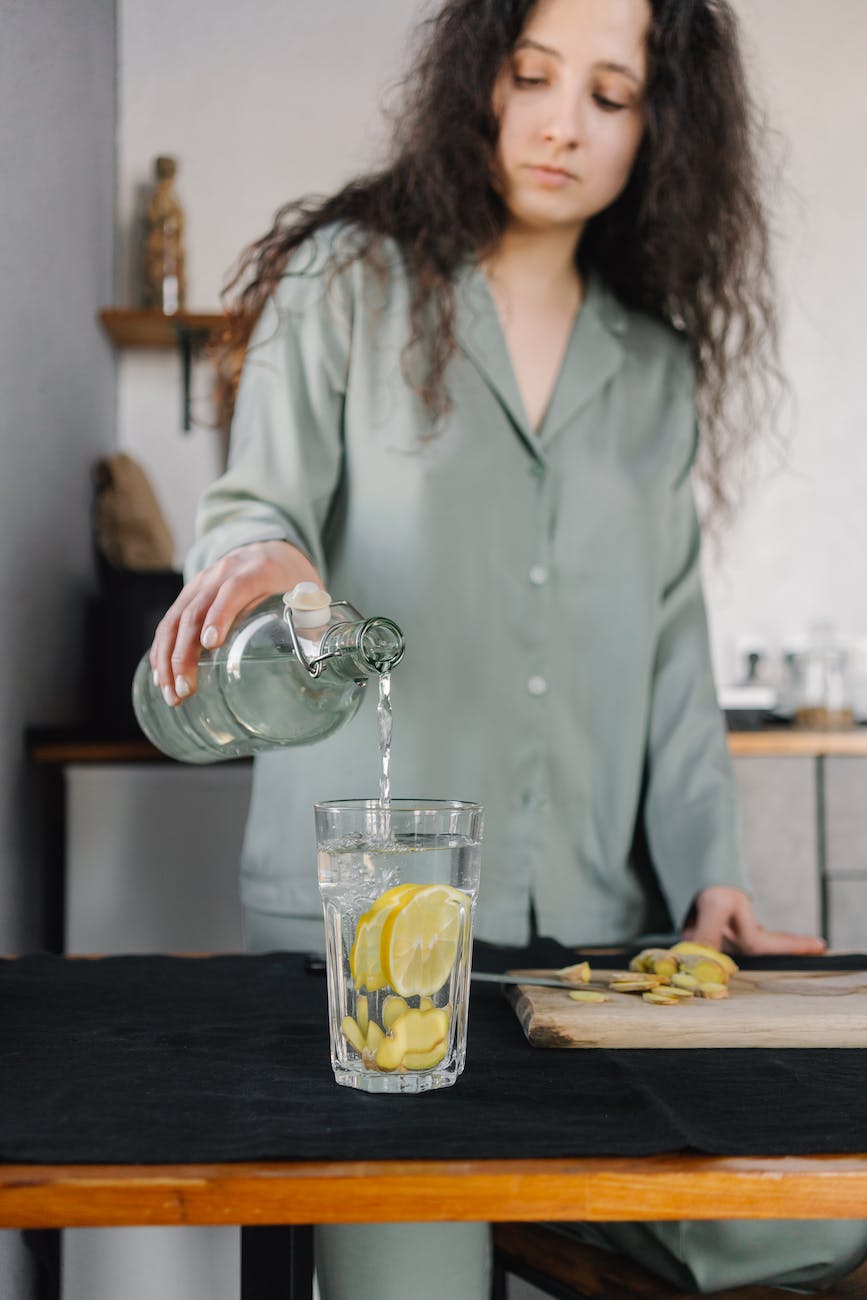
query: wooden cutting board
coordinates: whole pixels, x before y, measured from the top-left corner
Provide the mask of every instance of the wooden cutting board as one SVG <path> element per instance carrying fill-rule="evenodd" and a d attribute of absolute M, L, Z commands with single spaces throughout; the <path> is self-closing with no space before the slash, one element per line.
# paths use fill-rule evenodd
<path fill-rule="evenodd" d="M 578 1003 L 558 989 L 517 984 L 506 989 L 530 1044 L 537 1047 L 566 1048 L 862 1047 L 867 1046 L 867 971 L 745 971 L 731 977 L 729 998 L 723 1000 L 687 999 L 673 1006 L 657 1006 L 643 1001 L 640 995 L 608 992 L 605 1003 Z M 593 982 L 606 981 L 610 973 L 593 967 Z"/>

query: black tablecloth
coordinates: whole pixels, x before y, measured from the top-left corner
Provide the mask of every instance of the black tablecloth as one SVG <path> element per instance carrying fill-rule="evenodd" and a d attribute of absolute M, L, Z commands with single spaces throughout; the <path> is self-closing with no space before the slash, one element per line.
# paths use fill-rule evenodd
<path fill-rule="evenodd" d="M 187 958 L 140 956 L 82 960 L 34 956 L 0 962 L 0 1158 L 3 1162 L 148 1163 L 278 1160 L 564 1157 L 594 1155 L 640 1155 L 689 1149 L 718 1155 L 867 1152 L 867 1094 L 864 1052 L 850 1049 L 542 1050 L 529 1047 L 513 1011 L 495 985 L 473 987 L 467 1069 L 454 1088 L 421 1095 L 370 1095 L 336 1086 L 329 1068 L 324 977 L 307 972 L 301 955 L 270 954 Z M 478 946 L 476 967 L 502 970 L 511 965 L 561 965 L 576 954 L 544 941 L 529 953 Z M 867 957 L 790 961 L 788 965 L 866 969 Z"/>

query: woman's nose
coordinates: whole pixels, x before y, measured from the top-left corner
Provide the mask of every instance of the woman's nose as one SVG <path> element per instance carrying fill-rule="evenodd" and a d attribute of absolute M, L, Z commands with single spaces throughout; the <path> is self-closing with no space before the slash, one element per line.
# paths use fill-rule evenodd
<path fill-rule="evenodd" d="M 564 93 L 559 96 L 551 108 L 544 130 L 545 139 L 551 143 L 570 148 L 577 148 L 584 135 L 584 118 L 583 109 L 578 97 Z"/>

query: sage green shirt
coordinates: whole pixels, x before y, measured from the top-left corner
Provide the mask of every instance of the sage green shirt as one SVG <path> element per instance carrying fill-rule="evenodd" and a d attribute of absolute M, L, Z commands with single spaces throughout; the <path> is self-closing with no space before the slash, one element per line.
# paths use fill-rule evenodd
<path fill-rule="evenodd" d="M 713 682 L 699 570 L 699 535 L 690 482 L 696 437 L 692 370 L 684 340 L 657 322 L 625 308 L 591 275 L 548 411 L 538 433 L 530 428 L 482 270 L 469 265 L 456 281 L 457 352 L 447 371 L 452 411 L 435 427 L 402 370 L 410 288 L 396 248 L 379 271 L 361 260 L 332 276 L 333 243 L 349 236 L 330 230 L 297 256 L 257 327 L 239 389 L 228 471 L 204 496 L 188 572 L 197 571 L 240 543 L 279 538 L 291 539 L 315 560 L 333 596 L 394 619 L 406 633 L 407 655 L 393 675 L 392 795 L 479 799 L 486 811 L 477 934 L 492 941 L 524 942 L 532 902 L 540 932 L 573 944 L 622 940 L 670 920 L 679 927 L 697 891 L 712 884 L 744 884 L 732 773 Z M 252 909 L 319 916 L 312 806 L 317 799 L 376 795 L 379 786 L 374 684 L 357 717 L 324 743 L 257 757 L 242 868 L 242 900 Z"/>

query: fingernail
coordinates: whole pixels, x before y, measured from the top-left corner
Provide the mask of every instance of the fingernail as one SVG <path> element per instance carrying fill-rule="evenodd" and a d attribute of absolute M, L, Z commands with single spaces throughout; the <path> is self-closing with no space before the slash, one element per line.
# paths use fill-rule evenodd
<path fill-rule="evenodd" d="M 171 686 L 167 685 L 162 688 L 162 694 L 165 701 L 168 705 L 173 705 L 178 701 Z"/>
<path fill-rule="evenodd" d="M 158 671 L 154 668 L 152 675 L 153 683 L 155 687 L 159 687 L 159 678 Z"/>
<path fill-rule="evenodd" d="M 209 649 L 214 648 L 217 643 L 218 637 L 218 631 L 215 626 L 210 625 L 204 629 L 201 635 L 201 643 L 205 649 Z"/>
<path fill-rule="evenodd" d="M 174 686 L 175 692 L 179 698 L 183 698 L 189 695 L 191 690 L 189 682 L 182 674 L 175 678 Z"/>

